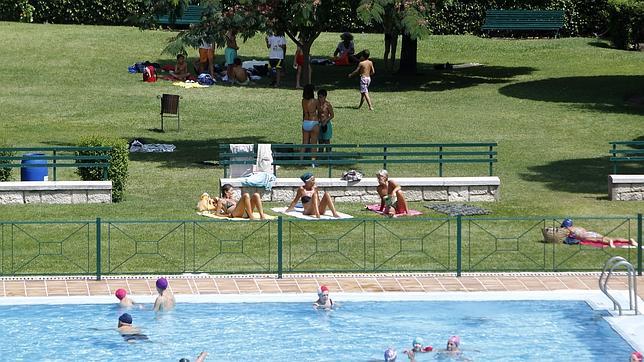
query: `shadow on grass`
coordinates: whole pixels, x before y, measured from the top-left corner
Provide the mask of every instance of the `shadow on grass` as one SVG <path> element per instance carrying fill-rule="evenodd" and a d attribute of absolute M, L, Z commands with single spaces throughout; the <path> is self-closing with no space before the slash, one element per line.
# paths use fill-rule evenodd
<path fill-rule="evenodd" d="M 589 158 L 565 160 L 561 160 L 542 165 L 528 167 L 529 173 L 520 174 L 521 178 L 526 181 L 543 183 L 548 188 L 554 191 L 559 191 L 573 193 L 582 193 L 601 194 L 604 198 L 607 193 L 608 175 L 612 173 L 612 164 L 608 161 L 609 157 L 602 157 L 598 158 Z M 644 165 L 625 164 L 619 166 L 620 174 L 632 174 L 644 172 Z"/>
<path fill-rule="evenodd" d="M 432 92 L 465 88 L 483 84 L 492 84 L 509 83 L 515 76 L 531 74 L 537 68 L 527 67 L 478 66 L 468 68 L 445 70 L 447 69 L 435 69 L 434 64 L 418 63 L 418 75 L 403 76 L 383 71 L 384 65 L 381 59 L 373 58 L 374 66 L 377 72 L 370 89 L 377 91 L 395 92 L 414 91 L 425 91 Z M 325 88 L 329 90 L 344 89 L 358 89 L 358 77 L 348 78 L 348 74 L 355 69 L 355 65 L 343 66 L 312 65 L 313 81 L 317 88 Z M 295 70 L 290 67 L 293 62 L 293 56 L 287 56 L 284 62 L 286 75 L 282 79 L 282 88 L 294 88 L 295 82 Z M 270 88 L 270 77 L 264 76 L 251 87 Z M 165 58 L 154 61 L 163 64 L 174 64 L 175 60 Z M 312 55 L 312 58 L 324 58 L 325 56 Z M 192 58 L 187 62 L 195 62 Z M 455 64 L 459 62 L 449 62 Z"/>
<path fill-rule="evenodd" d="M 502 87 L 498 92 L 509 97 L 549 102 L 576 103 L 578 107 L 587 110 L 611 113 L 644 114 L 644 106 L 628 101 L 644 94 L 644 75 L 612 75 L 608 76 L 574 77 L 553 78 L 513 84 Z"/>
<path fill-rule="evenodd" d="M 609 42 L 601 41 L 592 41 L 588 42 L 588 45 L 595 47 L 601 48 L 605 48 L 609 49 L 612 48 Z"/>

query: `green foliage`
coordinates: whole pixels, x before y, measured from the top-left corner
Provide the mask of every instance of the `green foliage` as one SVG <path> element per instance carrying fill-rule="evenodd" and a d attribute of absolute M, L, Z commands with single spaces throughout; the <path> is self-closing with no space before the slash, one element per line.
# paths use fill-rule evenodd
<path fill-rule="evenodd" d="M 22 11 L 21 6 L 29 5 L 27 0 L 0 0 L 0 21 L 16 21 L 20 20 Z"/>
<path fill-rule="evenodd" d="M 644 38 L 644 1 L 640 0 L 609 0 L 609 36 L 614 46 L 619 49 L 639 49 L 639 44 Z"/>
<path fill-rule="evenodd" d="M 82 151 L 77 153 L 80 155 L 100 155 L 107 154 L 111 155 L 110 166 L 108 169 L 108 179 L 112 181 L 112 198 L 113 202 L 118 202 L 123 201 L 124 197 L 125 187 L 128 176 L 129 155 L 127 142 L 122 139 L 97 136 L 90 136 L 81 139 L 78 144 L 79 147 L 96 147 L 103 146 L 112 147 L 112 151 Z M 89 181 L 93 181 L 102 180 L 103 172 L 102 168 L 98 167 L 96 168 L 78 168 L 76 172 L 82 180 Z"/>
<path fill-rule="evenodd" d="M 9 181 L 11 180 L 12 172 L 13 168 L 9 167 L 4 167 L 4 168 L 0 166 L 0 182 L 4 182 Z M 0 156 L 15 156 L 15 152 L 13 151 L 0 151 Z M 0 160 L 0 165 L 5 164 L 9 164 L 12 162 L 10 161 Z M 5 148 L 11 147 L 10 146 L 0 143 L 0 147 Z"/>
<path fill-rule="evenodd" d="M 51 23 L 80 24 L 115 25 L 122 25 L 134 14 L 142 7 L 144 0 L 77 0 L 73 1 L 67 0 L 28 0 L 28 5 L 32 6 L 33 21 L 40 23 L 46 22 Z M 22 9 L 25 14 L 29 12 Z"/>

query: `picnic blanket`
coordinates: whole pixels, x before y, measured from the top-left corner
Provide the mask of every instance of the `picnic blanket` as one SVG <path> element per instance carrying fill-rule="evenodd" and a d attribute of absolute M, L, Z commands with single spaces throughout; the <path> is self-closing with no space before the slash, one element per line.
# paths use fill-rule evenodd
<path fill-rule="evenodd" d="M 409 209 L 406 214 L 398 214 L 394 215 L 394 217 L 413 216 L 423 215 L 421 214 L 423 213 L 417 210 Z M 380 204 L 372 204 L 370 205 L 366 205 L 366 209 L 381 215 L 384 215 L 384 213 L 378 209 L 380 209 Z"/>
<path fill-rule="evenodd" d="M 596 241 L 587 240 L 583 240 L 579 242 L 579 244 L 597 248 L 604 248 L 609 247 L 609 245 L 605 243 Z M 626 241 L 620 241 L 614 240 L 613 243 L 616 248 L 635 248 L 635 246 L 630 245 L 630 242 Z"/>
<path fill-rule="evenodd" d="M 237 221 L 251 220 L 252 219 L 244 218 L 233 218 L 221 215 L 214 214 L 208 211 L 204 211 L 202 212 L 197 212 L 198 215 L 212 218 L 217 219 Z M 265 219 L 263 220 L 272 220 L 277 219 L 277 217 L 272 215 L 265 214 Z M 254 211 L 253 216 L 254 216 L 256 220 L 261 220 L 260 218 L 260 214 Z"/>
<path fill-rule="evenodd" d="M 320 215 L 319 219 L 313 216 L 303 214 L 303 208 L 296 208 L 292 211 L 286 212 L 287 207 L 278 207 L 270 209 L 275 212 L 302 219 L 311 220 L 334 220 L 338 218 L 333 217 L 330 210 L 327 210 L 324 215 Z M 353 216 L 340 212 L 338 212 L 339 218 L 341 219 L 353 218 Z"/>

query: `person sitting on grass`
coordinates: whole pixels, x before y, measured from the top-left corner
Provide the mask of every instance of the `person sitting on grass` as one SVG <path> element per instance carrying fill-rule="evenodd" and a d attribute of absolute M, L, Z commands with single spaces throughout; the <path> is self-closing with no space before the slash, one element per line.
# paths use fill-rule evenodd
<path fill-rule="evenodd" d="M 384 214 L 392 217 L 398 214 L 407 214 L 408 208 L 406 200 L 401 189 L 401 186 L 394 181 L 390 179 L 387 171 L 383 169 L 376 173 L 378 182 L 377 191 L 381 199 L 380 211 Z"/>
<path fill-rule="evenodd" d="M 185 55 L 183 54 L 178 54 L 177 57 L 177 63 L 176 63 L 174 71 L 170 71 L 170 76 L 175 79 L 181 81 L 185 81 L 189 76 L 190 75 L 188 71 L 187 64 L 185 60 Z"/>
<path fill-rule="evenodd" d="M 263 220 L 267 217 L 264 213 L 260 194 L 255 192 L 251 197 L 248 193 L 242 193 L 239 202 L 234 200 L 234 187 L 230 184 L 223 184 L 221 191 L 221 197 L 216 200 L 217 204 L 216 209 L 219 215 L 235 218 L 243 218 L 254 219 L 253 209 L 257 209 L 261 219 Z"/>
<path fill-rule="evenodd" d="M 232 79 L 229 80 L 234 84 L 243 85 L 250 85 L 250 79 L 246 71 L 242 66 L 242 62 L 240 58 L 235 58 L 233 64 L 232 71 Z"/>
<path fill-rule="evenodd" d="M 304 185 L 299 187 L 295 197 L 289 206 L 286 211 L 290 211 L 294 210 L 296 204 L 301 201 L 303 208 L 303 214 L 313 216 L 320 219 L 320 215 L 324 215 L 327 208 L 332 212 L 333 217 L 339 218 L 340 217 L 335 208 L 332 200 L 328 192 L 324 192 L 322 199 L 320 201 L 318 194 L 318 189 L 315 183 L 315 178 L 312 173 L 307 172 L 299 178 L 304 182 Z"/>
<path fill-rule="evenodd" d="M 637 247 L 637 243 L 634 239 L 616 238 L 615 239 L 604 236 L 596 232 L 586 230 L 585 228 L 573 225 L 573 220 L 569 218 L 562 221 L 561 227 L 567 231 L 567 236 L 563 243 L 570 244 L 577 244 L 581 241 L 587 241 L 603 243 L 613 248 L 615 247 L 614 241 L 626 243 L 630 246 Z"/>

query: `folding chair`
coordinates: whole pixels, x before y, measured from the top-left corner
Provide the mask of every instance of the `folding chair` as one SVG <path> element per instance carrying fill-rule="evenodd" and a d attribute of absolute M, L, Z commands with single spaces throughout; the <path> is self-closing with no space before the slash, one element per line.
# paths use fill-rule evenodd
<path fill-rule="evenodd" d="M 160 96 L 156 96 L 161 100 L 161 109 L 160 113 L 161 119 L 161 131 L 164 131 L 164 117 L 176 117 L 177 121 L 177 131 L 180 127 L 179 102 L 180 96 L 171 94 L 164 94 Z"/>

